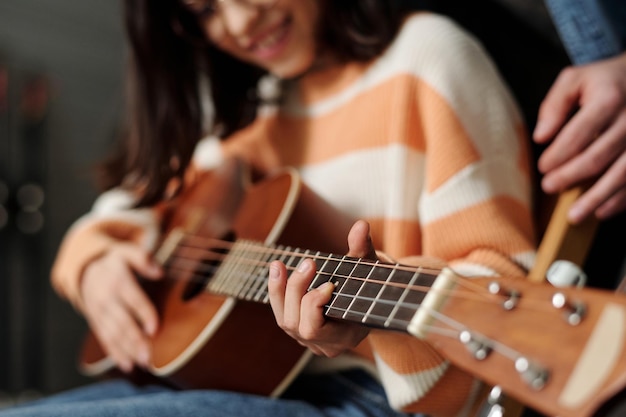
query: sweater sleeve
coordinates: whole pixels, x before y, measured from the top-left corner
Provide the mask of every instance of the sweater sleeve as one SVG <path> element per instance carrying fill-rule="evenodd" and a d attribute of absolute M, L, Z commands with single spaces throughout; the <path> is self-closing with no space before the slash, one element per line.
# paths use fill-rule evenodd
<path fill-rule="evenodd" d="M 162 208 L 132 209 L 132 199 L 129 193 L 118 190 L 112 190 L 104 193 L 97 199 L 91 211 L 76 221 L 67 232 L 62 241 L 51 271 L 51 279 L 53 287 L 59 295 L 70 301 L 75 308 L 81 310 L 80 280 L 85 267 L 93 260 L 101 256 L 109 250 L 112 246 L 121 242 L 132 242 L 152 250 L 158 238 L 159 226 Z"/>
<path fill-rule="evenodd" d="M 152 207 L 142 208 L 134 208 L 136 199 L 131 191 L 116 188 L 103 193 L 96 200 L 90 212 L 76 221 L 67 232 L 62 241 L 52 268 L 51 275 L 52 285 L 59 295 L 71 302 L 76 308 L 81 309 L 80 281 L 85 267 L 93 260 L 101 256 L 117 244 L 130 242 L 139 245 L 149 251 L 154 251 L 160 238 L 163 221 L 170 212 L 175 209 L 175 198 L 159 203 Z M 192 161 L 185 174 L 184 187 L 191 187 L 205 174 L 220 166 L 223 160 L 218 138 L 206 137 L 198 143 Z M 178 180 L 171 180 L 165 194 L 175 197 L 179 184 Z"/>
<path fill-rule="evenodd" d="M 424 184 L 419 201 L 419 230 L 421 234 L 421 255 L 441 259 L 462 275 L 502 275 L 523 277 L 534 260 L 535 239 L 531 211 L 530 172 L 527 137 L 521 117 L 513 98 L 483 49 L 469 36 L 445 18 L 423 15 L 409 19 L 393 48 L 415 60 L 417 69 L 410 69 L 417 79 L 414 115 L 418 117 L 426 160 Z M 381 379 L 393 407 L 406 411 L 427 413 L 436 416 L 456 416 L 462 411 L 475 387 L 474 379 L 453 366 L 429 345 L 408 335 L 391 335 L 373 331 L 369 337 Z M 397 259 L 410 253 L 391 253 Z M 386 239 L 395 239 L 392 232 Z"/>

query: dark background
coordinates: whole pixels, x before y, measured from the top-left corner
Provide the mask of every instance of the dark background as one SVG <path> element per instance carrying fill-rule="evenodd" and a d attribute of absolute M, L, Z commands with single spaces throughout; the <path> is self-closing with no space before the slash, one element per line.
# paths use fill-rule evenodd
<path fill-rule="evenodd" d="M 49 286 L 49 269 L 61 237 L 72 221 L 89 209 L 95 195 L 91 174 L 92 165 L 107 148 L 118 119 L 122 93 L 121 72 L 123 53 L 118 0 L 0 0 L 0 406 L 15 399 L 59 390 L 85 382 L 76 370 L 75 361 L 79 344 L 85 328 L 82 320 L 69 305 L 59 300 Z"/>

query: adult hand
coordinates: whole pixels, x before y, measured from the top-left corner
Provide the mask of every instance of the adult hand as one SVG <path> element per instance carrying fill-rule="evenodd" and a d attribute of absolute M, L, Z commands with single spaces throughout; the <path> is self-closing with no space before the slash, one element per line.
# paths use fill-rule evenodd
<path fill-rule="evenodd" d="M 307 291 L 315 275 L 316 264 L 312 259 L 306 259 L 301 262 L 296 270 L 287 278 L 288 273 L 286 267 L 282 262 L 274 261 L 270 266 L 270 276 L 268 287 L 271 305 L 278 324 L 283 330 L 302 345 L 310 349 L 314 354 L 334 357 L 349 349 L 354 348 L 367 336 L 369 330 L 362 325 L 335 321 L 325 319 L 323 313 L 324 305 L 330 301 L 335 286 L 328 282 L 311 291 Z M 377 259 L 369 235 L 369 224 L 364 221 L 357 221 L 348 235 L 349 256 L 370 259 Z"/>
<path fill-rule="evenodd" d="M 578 67 L 568 67 L 560 73 L 540 107 L 537 125 L 533 135 L 535 142 L 542 144 L 551 142 L 539 159 L 538 168 L 543 173 L 542 188 L 546 193 L 556 193 L 590 180 L 593 184 L 575 201 L 568 214 L 570 222 L 576 223 L 593 214 L 600 219 L 611 217 L 626 208 L 626 53 L 617 57 Z"/>
<path fill-rule="evenodd" d="M 158 329 L 158 314 L 154 306 L 138 283 L 136 276 L 154 280 L 162 276 L 162 269 L 153 262 L 149 253 L 136 245 L 124 243 L 115 246 L 104 255 L 90 263 L 85 270 L 81 282 L 82 305 L 83 312 L 94 334 L 110 357 L 123 372 L 131 372 L 135 364 L 146 367 L 150 359 L 150 348 L 149 339 Z"/>

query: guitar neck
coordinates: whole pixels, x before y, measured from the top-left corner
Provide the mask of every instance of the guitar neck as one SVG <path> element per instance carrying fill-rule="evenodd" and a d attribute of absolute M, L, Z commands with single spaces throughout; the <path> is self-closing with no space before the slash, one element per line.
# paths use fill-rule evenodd
<path fill-rule="evenodd" d="M 330 318 L 355 322 L 371 327 L 407 332 L 412 317 L 416 314 L 428 290 L 435 280 L 440 271 L 415 267 L 386 264 L 376 261 L 279 246 L 269 246 L 244 240 L 234 243 L 227 256 L 207 287 L 210 292 L 231 296 L 241 300 L 269 303 L 269 299 L 267 291 L 268 267 L 273 260 L 283 261 L 289 270 L 294 270 L 303 258 L 312 258 L 316 264 L 316 275 L 309 288 L 311 290 L 327 282 L 332 282 L 335 287 L 332 298 L 325 308 L 325 315 Z"/>

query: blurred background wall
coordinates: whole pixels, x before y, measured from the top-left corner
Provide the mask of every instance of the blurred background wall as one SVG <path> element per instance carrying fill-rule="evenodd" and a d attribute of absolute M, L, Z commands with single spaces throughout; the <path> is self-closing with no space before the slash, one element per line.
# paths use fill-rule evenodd
<path fill-rule="evenodd" d="M 86 382 L 75 367 L 81 339 L 87 327 L 69 305 L 59 300 L 49 285 L 49 270 L 60 240 L 71 222 L 88 210 L 96 194 L 91 169 L 108 147 L 120 116 L 122 90 L 121 81 L 123 54 L 119 1 L 114 0 L 0 0 L 0 405 L 16 398 L 53 392 Z"/>

